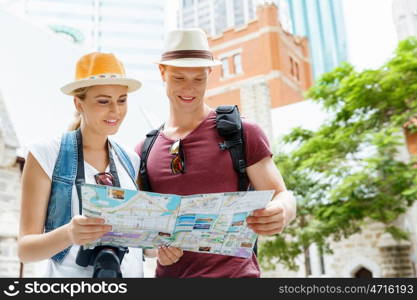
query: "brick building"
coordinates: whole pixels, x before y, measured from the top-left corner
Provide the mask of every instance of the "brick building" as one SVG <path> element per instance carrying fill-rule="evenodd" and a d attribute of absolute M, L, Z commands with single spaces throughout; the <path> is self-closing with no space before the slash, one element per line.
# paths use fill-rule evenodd
<path fill-rule="evenodd" d="M 211 75 L 206 96 L 206 103 L 213 107 L 226 104 L 238 104 L 243 115 L 260 123 L 270 138 L 273 132 L 270 111 L 275 108 L 303 100 L 303 94 L 313 83 L 308 43 L 306 38 L 294 36 L 284 30 L 278 18 L 278 7 L 273 4 L 258 5 L 257 12 L 257 18 L 244 25 L 243 27 L 228 29 L 218 36 L 214 36 L 209 39 L 210 46 L 216 58 L 222 61 L 222 66 L 216 67 Z"/>

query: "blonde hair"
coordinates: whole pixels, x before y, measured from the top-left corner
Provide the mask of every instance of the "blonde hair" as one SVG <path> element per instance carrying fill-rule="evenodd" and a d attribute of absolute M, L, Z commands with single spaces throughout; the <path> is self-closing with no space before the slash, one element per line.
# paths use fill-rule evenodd
<path fill-rule="evenodd" d="M 76 111 L 74 115 L 74 120 L 70 125 L 68 129 L 70 131 L 76 130 L 80 128 L 81 122 L 81 116 L 80 112 Z M 74 90 L 74 97 L 76 97 L 80 99 L 80 100 L 84 100 L 89 89 L 89 87 L 85 87 L 81 88 Z"/>

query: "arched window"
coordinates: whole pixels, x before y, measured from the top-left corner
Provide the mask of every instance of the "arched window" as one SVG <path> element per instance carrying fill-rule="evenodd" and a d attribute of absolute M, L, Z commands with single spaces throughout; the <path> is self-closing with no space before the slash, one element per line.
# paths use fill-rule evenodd
<path fill-rule="evenodd" d="M 354 277 L 357 278 L 373 278 L 373 275 L 371 271 L 363 267 L 361 267 L 355 274 L 354 272 Z"/>

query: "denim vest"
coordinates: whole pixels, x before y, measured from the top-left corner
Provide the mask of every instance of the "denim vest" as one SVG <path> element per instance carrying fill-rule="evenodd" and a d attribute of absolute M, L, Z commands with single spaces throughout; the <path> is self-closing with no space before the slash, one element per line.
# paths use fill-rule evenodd
<path fill-rule="evenodd" d="M 51 231 L 70 222 L 72 218 L 72 193 L 77 173 L 77 159 L 78 155 L 77 146 L 76 131 L 72 131 L 63 134 L 61 141 L 58 157 L 53 171 L 51 187 L 51 192 L 49 200 L 45 225 L 45 232 Z M 135 184 L 135 170 L 127 154 L 116 142 L 109 141 L 119 160 Z M 71 246 L 51 257 L 54 261 L 61 263 L 70 250 Z"/>

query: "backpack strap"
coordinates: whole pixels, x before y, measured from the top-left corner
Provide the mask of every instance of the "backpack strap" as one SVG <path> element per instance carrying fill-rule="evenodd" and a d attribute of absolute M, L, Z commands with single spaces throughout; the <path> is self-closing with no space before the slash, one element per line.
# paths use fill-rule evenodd
<path fill-rule="evenodd" d="M 237 105 L 232 106 L 220 106 L 216 108 L 216 127 L 219 134 L 224 138 L 224 142 L 219 144 L 221 151 L 229 150 L 232 160 L 234 170 L 238 173 L 238 191 L 244 191 L 248 190 L 249 180 L 246 171 L 246 156 L 242 122 Z"/>
<path fill-rule="evenodd" d="M 151 149 L 157 138 L 159 134 L 159 133 L 163 127 L 163 125 L 161 125 L 159 129 L 155 129 L 151 131 L 147 134 L 142 146 L 141 152 L 141 156 L 139 174 L 139 185 L 141 190 L 146 191 L 152 191 L 147 172 L 147 162 L 150 152 Z"/>
<path fill-rule="evenodd" d="M 235 104 L 234 106 L 219 106 L 216 110 L 217 115 L 216 118 L 216 127 L 220 136 L 224 137 L 224 142 L 219 144 L 221 150 L 229 150 L 232 160 L 234 169 L 238 174 L 238 191 L 245 191 L 252 188 L 249 185 L 249 179 L 246 172 L 246 158 L 245 143 L 242 122 L 238 108 Z M 255 255 L 257 256 L 257 243 L 258 239 L 256 239 L 253 250 Z"/>

